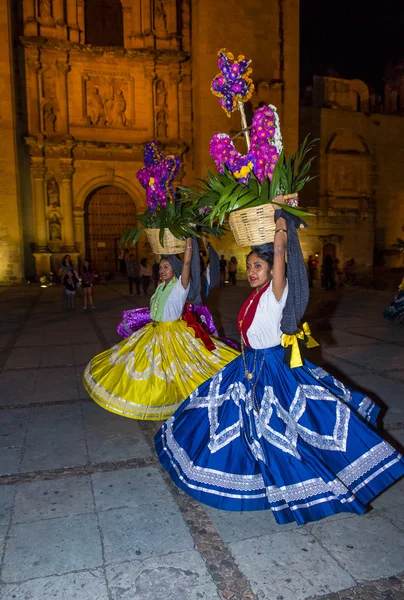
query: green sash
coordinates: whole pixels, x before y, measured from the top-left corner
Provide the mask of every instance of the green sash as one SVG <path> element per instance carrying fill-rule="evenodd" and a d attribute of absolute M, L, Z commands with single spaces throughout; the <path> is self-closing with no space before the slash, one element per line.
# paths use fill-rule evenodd
<path fill-rule="evenodd" d="M 156 290 L 151 299 L 150 304 L 150 316 L 152 320 L 158 322 L 162 321 L 165 306 L 173 288 L 177 281 L 177 278 L 174 276 L 172 280 L 166 285 L 164 282 L 159 285 Z"/>

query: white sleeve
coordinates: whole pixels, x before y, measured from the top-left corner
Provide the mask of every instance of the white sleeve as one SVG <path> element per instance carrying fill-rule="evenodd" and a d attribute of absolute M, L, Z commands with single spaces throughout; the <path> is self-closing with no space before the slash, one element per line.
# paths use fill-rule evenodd
<path fill-rule="evenodd" d="M 181 282 L 181 276 L 174 286 L 167 300 L 164 310 L 163 320 L 166 321 L 176 320 L 180 318 L 190 289 L 190 283 L 187 288 L 188 289 L 184 289 Z"/>
<path fill-rule="evenodd" d="M 269 304 L 275 305 L 275 306 L 279 307 L 279 305 L 282 305 L 282 311 L 286 301 L 288 293 L 288 281 L 286 278 L 286 284 L 280 300 L 277 300 L 274 294 L 272 287 L 272 281 L 271 284 L 268 290 L 268 294 Z"/>

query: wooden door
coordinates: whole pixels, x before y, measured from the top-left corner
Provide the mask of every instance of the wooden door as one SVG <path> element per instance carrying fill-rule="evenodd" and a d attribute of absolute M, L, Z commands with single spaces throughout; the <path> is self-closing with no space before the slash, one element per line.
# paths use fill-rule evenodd
<path fill-rule="evenodd" d="M 119 270 L 119 255 L 120 249 L 119 242 L 123 232 L 136 225 L 136 210 L 134 201 L 128 193 L 115 186 L 104 186 L 93 191 L 87 199 L 86 222 L 86 255 L 90 260 L 94 269 L 101 273 L 113 273 Z"/>
<path fill-rule="evenodd" d="M 337 255 L 336 249 L 336 245 L 332 243 L 328 243 L 323 246 L 323 260 L 326 255 L 330 255 L 334 261 Z"/>

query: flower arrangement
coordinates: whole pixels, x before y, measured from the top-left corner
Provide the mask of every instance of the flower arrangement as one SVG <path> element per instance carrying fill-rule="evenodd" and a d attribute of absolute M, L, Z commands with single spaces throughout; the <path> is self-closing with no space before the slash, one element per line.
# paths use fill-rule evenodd
<path fill-rule="evenodd" d="M 270 204 L 274 204 L 298 216 L 307 216 L 311 213 L 298 209 L 298 193 L 311 178 L 309 173 L 313 157 L 307 157 L 313 148 L 314 142 L 307 137 L 296 153 L 290 156 L 286 156 L 283 149 L 279 117 L 276 107 L 271 105 L 261 107 L 255 112 L 251 127 L 247 127 L 244 104 L 251 96 L 254 88 L 250 75 L 252 71 L 249 60 L 242 56 L 235 60 L 233 55 L 226 48 L 218 51 L 218 65 L 221 72 L 213 79 L 211 88 L 228 116 L 236 109 L 240 110 L 242 130 L 247 146 L 247 153 L 243 155 L 237 151 L 231 138 L 226 134 L 220 133 L 213 136 L 210 143 L 210 153 L 216 164 L 218 173 L 209 172 L 207 176 L 195 190 L 180 188 L 183 196 L 192 201 L 200 213 L 211 226 L 215 223 L 222 227 L 225 220 L 232 212 Z M 274 200 L 280 194 L 286 196 L 286 204 L 277 204 Z"/>
<path fill-rule="evenodd" d="M 152 141 L 145 145 L 144 158 L 145 166 L 135 174 L 146 192 L 147 206 L 147 211 L 138 217 L 139 226 L 124 232 L 120 240 L 121 246 L 128 244 L 136 245 L 143 230 L 159 230 L 159 240 L 161 247 L 167 236 L 167 231 L 178 240 L 182 240 L 189 236 L 197 235 L 203 232 L 220 235 L 221 231 L 219 227 L 211 227 L 207 224 L 202 223 L 201 214 L 190 203 L 177 201 L 173 187 L 173 182 L 180 166 L 180 159 L 174 155 L 164 156 L 157 141 Z"/>
<path fill-rule="evenodd" d="M 217 222 L 220 227 L 231 212 L 273 203 L 274 198 L 280 194 L 292 196 L 285 205 L 276 205 L 298 216 L 307 216 L 311 214 L 298 208 L 298 193 L 311 178 L 308 174 L 313 158 L 307 159 L 307 154 L 312 150 L 313 144 L 306 139 L 294 155 L 286 157 L 283 149 L 279 118 L 276 107 L 271 105 L 259 108 L 254 115 L 251 128 L 251 142 L 247 154 L 241 155 L 236 149 L 228 134 L 217 134 L 211 138 L 210 153 L 216 163 L 218 174 L 209 172 L 207 178 L 201 181 L 202 185 L 195 189 L 181 188 L 183 195 L 191 199 L 199 210 L 205 207 L 205 217 L 210 224 Z"/>
<path fill-rule="evenodd" d="M 146 196 L 149 213 L 154 214 L 159 206 L 165 208 L 168 202 L 174 202 L 175 198 L 173 187 L 173 182 L 178 172 L 180 164 L 180 159 L 174 155 L 163 156 L 158 142 L 153 141 L 146 144 L 144 152 L 144 168 L 138 171 L 136 175 L 141 185 L 146 191 Z"/>
<path fill-rule="evenodd" d="M 234 55 L 223 47 L 218 53 L 218 65 L 220 72 L 213 80 L 211 85 L 211 89 L 214 94 L 219 97 L 219 102 L 229 118 L 231 113 L 238 108 L 238 102 L 244 103 L 248 101 L 251 97 L 254 87 L 252 80 L 249 76 L 252 70 L 249 66 L 251 61 L 246 59 L 243 55 L 239 55 L 236 61 Z"/>

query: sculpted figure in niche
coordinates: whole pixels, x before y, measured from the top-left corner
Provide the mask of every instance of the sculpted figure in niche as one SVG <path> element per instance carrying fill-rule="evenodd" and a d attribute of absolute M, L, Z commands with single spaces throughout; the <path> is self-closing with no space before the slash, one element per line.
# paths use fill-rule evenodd
<path fill-rule="evenodd" d="M 40 20 L 44 24 L 53 22 L 52 13 L 52 0 L 39 0 L 39 4 Z"/>
<path fill-rule="evenodd" d="M 166 111 L 163 109 L 157 113 L 156 124 L 157 134 L 157 138 L 167 138 L 168 136 L 168 131 L 167 118 Z"/>
<path fill-rule="evenodd" d="M 49 237 L 50 241 L 55 241 L 60 240 L 62 239 L 61 232 L 61 226 L 59 217 L 57 213 L 53 213 L 49 220 Z"/>
<path fill-rule="evenodd" d="M 111 126 L 125 126 L 127 121 L 126 114 L 125 115 L 126 107 L 126 101 L 122 90 L 119 90 L 114 98 L 110 98 L 105 101 L 104 108 L 106 116 L 106 125 Z"/>
<path fill-rule="evenodd" d="M 55 132 L 56 122 L 57 118 L 55 114 L 53 105 L 49 103 L 44 105 L 43 110 L 44 132 L 48 134 Z"/>
<path fill-rule="evenodd" d="M 47 181 L 47 192 L 48 206 L 57 207 L 61 206 L 60 205 L 59 187 L 57 182 L 55 178 L 52 178 Z"/>
<path fill-rule="evenodd" d="M 91 125 L 95 126 L 104 122 L 105 116 L 103 101 L 98 88 L 94 87 L 90 95 L 87 100 L 87 110 Z"/>
<path fill-rule="evenodd" d="M 154 0 L 154 28 L 156 33 L 165 34 L 167 33 L 167 18 L 166 14 L 162 0 Z"/>
<path fill-rule="evenodd" d="M 167 93 L 164 81 L 163 80 L 159 80 L 156 85 L 156 102 L 157 106 L 161 107 L 165 107 L 167 106 L 166 101 Z"/>
<path fill-rule="evenodd" d="M 56 98 L 56 84 L 55 73 L 52 69 L 48 69 L 44 71 L 42 78 L 43 86 L 43 96 L 50 100 Z"/>

